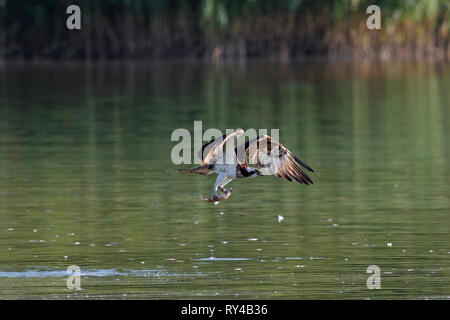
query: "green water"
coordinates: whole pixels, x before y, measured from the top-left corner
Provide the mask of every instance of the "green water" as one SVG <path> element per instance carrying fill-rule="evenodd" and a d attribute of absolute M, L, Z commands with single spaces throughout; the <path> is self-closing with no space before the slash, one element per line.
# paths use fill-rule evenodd
<path fill-rule="evenodd" d="M 255 62 L 244 65 L 212 66 L 193 63 L 76 65 L 0 65 L 0 299 L 31 298 L 35 299 L 82 298 L 156 299 L 163 298 L 315 299 L 450 298 L 450 197 L 449 176 L 450 140 L 450 66 L 443 64 L 380 64 L 311 62 L 286 65 Z M 280 141 L 315 169 L 313 186 L 294 184 L 275 177 L 262 177 L 232 182 L 233 195 L 218 205 L 202 202 L 198 197 L 210 195 L 215 176 L 180 175 L 170 156 L 174 143 L 169 140 L 175 128 L 193 129 L 194 120 L 203 120 L 203 129 L 252 128 L 280 129 Z M 67 269 L 72 264 L 81 268 L 81 291 L 67 289 Z M 381 290 L 369 290 L 366 284 L 370 264 L 381 268 Z M 285 218 L 278 223 L 278 214 Z"/>

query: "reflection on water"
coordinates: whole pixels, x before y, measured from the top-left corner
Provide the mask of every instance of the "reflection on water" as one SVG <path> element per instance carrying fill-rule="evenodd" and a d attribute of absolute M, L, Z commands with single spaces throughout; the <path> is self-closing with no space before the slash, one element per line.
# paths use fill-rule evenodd
<path fill-rule="evenodd" d="M 167 277 L 206 276 L 200 273 L 183 274 L 175 273 L 169 273 L 163 270 L 150 270 L 146 269 L 136 270 L 124 269 L 126 270 L 108 269 L 83 269 L 80 273 L 80 277 L 100 277 L 123 276 L 158 277 L 156 278 Z M 74 274 L 65 270 L 47 270 L 41 267 L 42 268 L 33 269 L 22 271 L 0 271 L 0 278 L 34 278 L 57 277 L 67 277 Z"/>
<path fill-rule="evenodd" d="M 13 271 L 0 271 L 0 278 L 32 278 L 55 277 L 67 277 L 72 274 L 67 272 L 66 270 L 42 270 L 36 269 L 38 270 Z M 126 275 L 126 273 L 119 272 L 114 269 L 101 269 L 97 270 L 84 270 L 79 276 L 94 276 L 98 277 L 107 276 Z"/>
<path fill-rule="evenodd" d="M 424 64 L 357 64 L 316 62 L 286 66 L 258 63 L 241 66 L 214 67 L 200 64 L 130 64 L 34 66 L 3 65 L 0 75 L 0 298 L 257 298 L 297 299 L 332 298 L 355 299 L 448 297 L 450 282 L 449 128 L 450 68 L 446 65 Z M 209 195 L 215 176 L 180 175 L 170 159 L 172 130 L 179 128 L 193 129 L 193 120 L 203 120 L 203 128 L 280 128 L 280 141 L 315 169 L 313 186 L 293 184 L 274 177 L 266 177 L 232 182 L 233 195 L 216 207 L 197 198 Z M 66 289 L 66 268 L 77 264 L 82 270 L 81 293 Z M 381 290 L 367 290 L 368 265 L 381 267 Z"/>

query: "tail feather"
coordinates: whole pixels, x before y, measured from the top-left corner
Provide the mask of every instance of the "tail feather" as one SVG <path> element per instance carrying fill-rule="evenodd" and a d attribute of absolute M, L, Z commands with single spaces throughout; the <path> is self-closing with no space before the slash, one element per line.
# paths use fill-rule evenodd
<path fill-rule="evenodd" d="M 196 167 L 187 169 L 180 169 L 179 172 L 182 173 L 195 173 L 203 175 L 208 175 L 213 173 L 213 172 L 209 166 L 205 165 L 205 166 Z"/>

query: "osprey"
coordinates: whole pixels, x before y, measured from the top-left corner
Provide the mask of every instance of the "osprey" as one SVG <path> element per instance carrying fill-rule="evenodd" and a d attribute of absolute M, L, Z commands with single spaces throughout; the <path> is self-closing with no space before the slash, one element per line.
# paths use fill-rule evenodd
<path fill-rule="evenodd" d="M 303 170 L 303 168 L 313 173 L 313 169 L 291 152 L 279 142 L 266 135 L 261 135 L 247 141 L 239 146 L 236 146 L 235 140 L 245 132 L 241 128 L 220 138 L 214 139 L 202 146 L 198 155 L 203 160 L 201 166 L 189 169 L 180 170 L 180 172 L 196 173 L 203 175 L 208 175 L 214 173 L 218 175 L 213 188 L 213 194 L 208 198 L 201 199 L 208 202 L 214 202 L 226 200 L 231 195 L 232 189 L 223 188 L 234 179 L 248 178 L 266 175 L 273 175 L 290 181 L 294 180 L 298 183 L 308 185 L 314 183 Z M 255 168 L 249 166 L 249 162 L 255 165 Z M 221 191 L 219 196 L 217 191 Z"/>

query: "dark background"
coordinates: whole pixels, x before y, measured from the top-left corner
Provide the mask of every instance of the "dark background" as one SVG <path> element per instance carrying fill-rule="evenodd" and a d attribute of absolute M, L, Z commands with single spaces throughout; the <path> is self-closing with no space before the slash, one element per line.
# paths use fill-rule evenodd
<path fill-rule="evenodd" d="M 95 1 L 87 0 L 1 0 L 0 5 L 0 58 L 56 60 L 67 59 L 105 60 L 112 59 L 202 59 L 218 61 L 230 59 L 268 58 L 278 60 L 286 60 L 314 56 L 336 57 L 415 58 L 430 58 L 449 59 L 449 24 L 448 19 L 450 4 L 449 0 L 391 0 L 387 1 L 363 0 L 282 0 L 99 0 Z M 368 30 L 366 26 L 367 7 L 373 3 L 381 7 L 381 30 Z M 71 3 L 81 7 L 81 30 L 68 30 L 66 26 L 67 8 Z"/>

